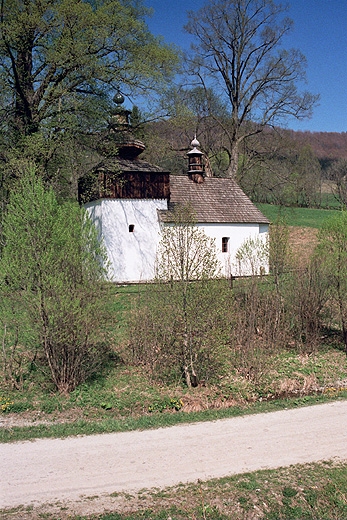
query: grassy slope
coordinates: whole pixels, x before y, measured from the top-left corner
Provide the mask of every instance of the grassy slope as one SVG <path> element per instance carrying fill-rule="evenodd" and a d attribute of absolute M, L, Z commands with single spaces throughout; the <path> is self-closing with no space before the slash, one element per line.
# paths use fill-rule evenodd
<path fill-rule="evenodd" d="M 12 510 L 0 512 L 3 519 L 40 520 L 47 518 L 54 520 L 138 520 L 142 519 L 153 520 L 257 520 L 261 519 L 268 520 L 342 520 L 347 518 L 347 500 L 346 495 L 347 465 L 337 461 L 299 465 L 273 470 L 265 470 L 189 484 L 182 484 L 164 489 L 144 489 L 135 494 L 125 493 L 114 493 L 107 497 L 107 504 L 102 513 L 75 516 L 63 503 L 49 504 L 42 507 L 19 507 Z M 96 497 L 85 497 L 88 510 L 88 500 L 93 509 L 93 502 Z M 76 509 L 81 510 L 78 504 Z"/>
<path fill-rule="evenodd" d="M 273 223 L 279 217 L 283 218 L 289 226 L 320 228 L 325 220 L 335 214 L 338 210 L 302 208 L 293 207 L 291 208 L 283 207 L 267 204 L 257 204 L 257 206 L 268 219 Z"/>
<path fill-rule="evenodd" d="M 28 374 L 25 392 L 10 391 L 0 387 L 0 401 L 3 411 L 26 420 L 30 427 L 16 427 L 0 429 L 0 440 L 5 441 L 24 438 L 73 435 L 80 432 L 115 431 L 159 426 L 189 420 L 189 411 L 208 413 L 203 420 L 221 415 L 225 416 L 225 408 L 233 408 L 233 404 L 242 407 L 242 403 L 247 403 L 246 408 L 252 403 L 279 395 L 296 397 L 304 394 L 303 388 L 316 397 L 316 387 L 333 387 L 336 382 L 347 378 L 347 358 L 335 345 L 327 346 L 309 356 L 289 352 L 281 353 L 269 361 L 270 365 L 256 382 L 256 386 L 235 372 L 222 377 L 218 387 L 197 388 L 190 391 L 179 385 L 164 386 L 155 382 L 142 370 L 124 365 L 117 355 L 110 362 L 104 373 L 78 388 L 68 396 L 59 395 L 37 374 Z M 117 353 L 124 342 L 125 316 L 131 309 L 133 300 L 143 286 L 115 287 L 110 307 L 116 318 L 112 331 Z M 311 227 L 320 225 L 333 211 L 295 208 L 285 209 L 289 226 L 306 223 Z M 261 210 L 271 219 L 275 219 L 280 207 L 261 204 Z M 181 411 L 175 412 L 180 399 L 184 405 Z M 277 374 L 273 373 L 272 366 L 277 366 Z"/>

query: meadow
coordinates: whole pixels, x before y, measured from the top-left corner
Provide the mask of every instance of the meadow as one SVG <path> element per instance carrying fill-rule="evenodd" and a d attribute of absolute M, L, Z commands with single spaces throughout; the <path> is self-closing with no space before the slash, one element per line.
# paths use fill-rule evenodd
<path fill-rule="evenodd" d="M 347 466 L 341 463 L 326 462 L 319 464 L 298 465 L 277 470 L 267 470 L 187 485 L 182 485 L 163 490 L 145 490 L 136 496 L 127 496 L 127 513 L 108 513 L 101 516 L 78 517 L 74 520 L 165 520 L 169 518 L 173 520 L 225 520 L 229 519 L 238 520 L 260 519 L 267 520 L 323 520 L 342 519 L 347 517 L 347 502 L 344 490 L 347 477 Z M 138 512 L 130 512 L 133 506 Z"/>
<path fill-rule="evenodd" d="M 255 204 L 271 222 L 275 222 L 279 219 L 283 219 L 289 226 L 320 229 L 326 219 L 334 215 L 338 209 L 319 209 L 311 208 L 289 207 L 266 204 L 260 204 Z"/>

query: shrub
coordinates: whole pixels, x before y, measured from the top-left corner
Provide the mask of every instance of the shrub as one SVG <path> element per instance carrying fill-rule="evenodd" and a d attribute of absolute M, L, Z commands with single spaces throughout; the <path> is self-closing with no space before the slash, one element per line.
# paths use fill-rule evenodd
<path fill-rule="evenodd" d="M 100 367 L 105 351 L 105 340 L 101 332 L 104 319 L 103 308 L 103 285 L 105 253 L 98 240 L 97 233 L 87 216 L 76 203 L 59 203 L 51 189 L 46 190 L 41 180 L 32 169 L 21 178 L 16 189 L 12 192 L 3 228 L 4 246 L 0 269 L 1 279 L 0 292 L 7 309 L 16 304 L 19 316 L 27 318 L 22 323 L 9 320 L 9 313 L 2 313 L 3 331 L 5 326 L 13 332 L 15 326 L 22 337 L 24 324 L 26 322 L 34 343 L 40 346 L 53 383 L 60 392 L 69 392 Z M 14 343 L 5 344 L 7 356 Z"/>

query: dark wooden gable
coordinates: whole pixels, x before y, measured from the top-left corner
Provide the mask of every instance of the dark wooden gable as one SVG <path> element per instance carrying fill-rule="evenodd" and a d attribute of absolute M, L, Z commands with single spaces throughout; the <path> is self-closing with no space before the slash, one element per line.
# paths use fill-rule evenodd
<path fill-rule="evenodd" d="M 168 199 L 170 192 L 170 177 L 169 173 L 162 170 L 158 167 L 150 164 L 145 161 L 116 158 L 111 162 L 105 161 L 82 177 L 79 181 L 79 197 L 80 203 L 85 203 L 101 199 Z"/>
<path fill-rule="evenodd" d="M 99 179 L 100 185 L 99 198 L 130 199 L 161 199 L 169 197 L 169 173 L 147 172 L 127 172 L 112 176 L 106 173 L 99 173 Z"/>

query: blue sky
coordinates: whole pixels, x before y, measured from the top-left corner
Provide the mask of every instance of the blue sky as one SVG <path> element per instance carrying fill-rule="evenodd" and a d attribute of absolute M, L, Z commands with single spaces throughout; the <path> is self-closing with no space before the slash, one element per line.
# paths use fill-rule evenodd
<path fill-rule="evenodd" d="M 294 22 L 294 29 L 284 42 L 285 47 L 298 49 L 307 57 L 307 84 L 305 88 L 313 93 L 320 95 L 319 106 L 315 108 L 311 119 L 300 122 L 289 120 L 287 126 L 295 130 L 342 132 L 347 132 L 347 0 L 289 0 L 289 16 Z M 183 27 L 187 20 L 186 14 L 188 10 L 196 10 L 205 4 L 205 0 L 144 0 L 145 5 L 154 9 L 154 15 L 147 20 L 151 32 L 156 35 L 162 35 L 167 43 L 173 43 L 185 49 L 189 49 L 191 36 L 183 32 Z"/>

